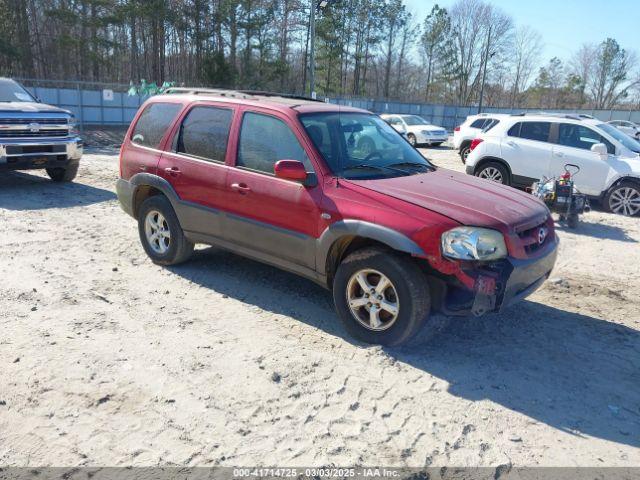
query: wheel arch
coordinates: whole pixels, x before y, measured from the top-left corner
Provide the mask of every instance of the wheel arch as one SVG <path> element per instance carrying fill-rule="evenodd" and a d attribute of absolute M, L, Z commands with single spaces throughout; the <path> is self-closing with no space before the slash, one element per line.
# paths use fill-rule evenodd
<path fill-rule="evenodd" d="M 471 145 L 472 141 L 471 139 L 466 139 L 461 142 L 459 147 L 458 150 L 461 153 L 463 149 Z"/>
<path fill-rule="evenodd" d="M 145 173 L 140 173 L 135 175 L 130 179 L 130 183 L 134 186 L 132 201 L 132 206 L 133 216 L 137 219 L 140 206 L 146 199 L 155 195 L 163 195 L 168 198 L 175 210 L 178 197 L 175 191 L 168 181 L 163 178 L 156 175 Z"/>
<path fill-rule="evenodd" d="M 474 175 L 476 175 L 480 168 L 487 164 L 492 162 L 499 163 L 504 166 L 507 170 L 509 174 L 509 180 L 511 184 L 513 177 L 513 173 L 511 169 L 509 164 L 504 160 L 498 157 L 490 156 L 486 156 L 477 161 L 474 167 Z"/>
<path fill-rule="evenodd" d="M 354 220 L 344 220 L 335 223 L 326 229 L 317 241 L 316 258 L 316 266 L 320 273 L 326 276 L 328 286 L 331 287 L 334 275 L 340 263 L 347 255 L 356 250 L 367 247 L 376 246 L 387 248 L 414 256 L 425 256 L 424 252 L 415 242 L 405 235 L 399 232 L 383 226 L 367 222 Z"/>

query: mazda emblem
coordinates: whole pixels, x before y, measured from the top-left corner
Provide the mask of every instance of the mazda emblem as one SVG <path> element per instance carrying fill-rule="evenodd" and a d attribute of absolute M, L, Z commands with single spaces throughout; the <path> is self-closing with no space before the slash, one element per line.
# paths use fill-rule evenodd
<path fill-rule="evenodd" d="M 548 230 L 547 232 L 547 228 L 543 227 L 541 227 L 538 232 L 538 242 L 539 244 L 543 244 L 547 236 Z"/>

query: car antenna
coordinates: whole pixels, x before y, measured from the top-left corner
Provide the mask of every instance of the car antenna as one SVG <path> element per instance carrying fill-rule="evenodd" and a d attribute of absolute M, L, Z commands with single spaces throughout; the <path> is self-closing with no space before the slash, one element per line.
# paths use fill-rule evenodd
<path fill-rule="evenodd" d="M 338 156 L 339 162 L 339 167 L 338 171 L 336 175 L 336 188 L 340 188 L 340 184 L 339 180 L 341 175 L 343 171 L 343 154 L 342 149 L 337 150 L 340 152 Z M 338 128 L 341 129 L 341 105 L 338 105 Z M 339 133 L 338 131 L 339 136 L 343 134 L 340 130 Z"/>

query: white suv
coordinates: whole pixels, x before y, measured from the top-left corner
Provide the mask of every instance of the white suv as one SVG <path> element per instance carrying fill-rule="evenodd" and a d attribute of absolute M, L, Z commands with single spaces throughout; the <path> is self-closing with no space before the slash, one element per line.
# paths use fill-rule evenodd
<path fill-rule="evenodd" d="M 532 115 L 515 115 L 501 121 L 489 131 L 480 134 L 471 144 L 471 152 L 467 158 L 466 173 L 519 188 L 527 187 L 544 177 L 554 177 L 563 173 L 565 164 L 574 164 L 580 166 L 580 172 L 574 178 L 576 188 L 582 193 L 602 202 L 605 208 L 624 215 L 636 215 L 640 213 L 640 143 L 610 125 L 594 119 L 582 119 L 576 116 Z"/>
<path fill-rule="evenodd" d="M 448 137 L 447 131 L 443 127 L 437 126 L 431 124 L 421 117 L 416 115 L 394 115 L 384 114 L 379 116 L 384 120 L 398 132 L 406 136 L 411 145 L 415 146 L 423 144 L 438 146 L 447 141 Z"/>
<path fill-rule="evenodd" d="M 479 136 L 480 132 L 487 131 L 499 123 L 501 119 L 511 117 L 507 114 L 496 114 L 482 113 L 480 114 L 468 116 L 462 124 L 454 129 L 453 138 L 453 147 L 458 150 L 463 163 L 465 163 L 470 150 L 472 140 Z"/>

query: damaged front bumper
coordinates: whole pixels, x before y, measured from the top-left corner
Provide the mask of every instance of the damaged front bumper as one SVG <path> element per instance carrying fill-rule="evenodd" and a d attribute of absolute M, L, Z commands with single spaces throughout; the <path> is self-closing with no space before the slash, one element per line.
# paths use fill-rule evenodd
<path fill-rule="evenodd" d="M 510 306 L 525 298 L 537 290 L 549 276 L 556 262 L 558 246 L 558 241 L 556 236 L 539 256 L 529 259 L 523 259 L 509 258 L 496 262 L 480 265 L 465 269 L 465 273 L 474 280 L 474 285 L 472 290 L 460 285 L 447 285 L 446 291 L 441 309 L 446 315 L 466 315 L 471 314 L 478 316 L 488 313 L 503 311 Z"/>

